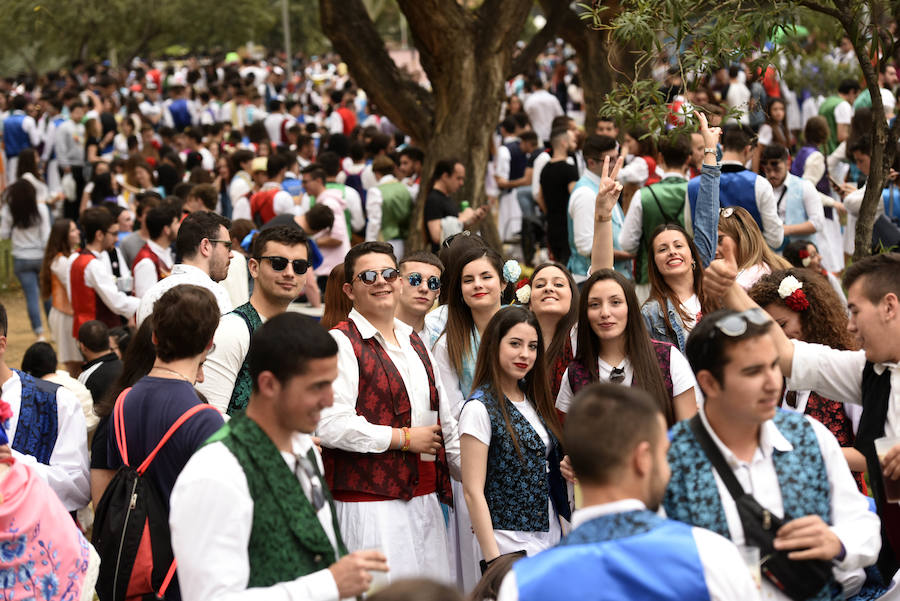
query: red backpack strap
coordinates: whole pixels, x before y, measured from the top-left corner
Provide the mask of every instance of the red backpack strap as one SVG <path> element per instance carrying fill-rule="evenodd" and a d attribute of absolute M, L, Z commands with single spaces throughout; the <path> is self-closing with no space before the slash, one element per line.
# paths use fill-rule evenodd
<path fill-rule="evenodd" d="M 124 465 L 128 466 L 127 440 L 126 440 L 124 424 L 124 400 L 131 388 L 132 387 L 128 387 L 119 394 L 114 405 L 113 422 L 116 442 Z"/>
<path fill-rule="evenodd" d="M 175 574 L 177 567 L 177 560 L 173 559 L 173 560 L 162 583 L 160 588 L 156 595 L 157 600 L 165 600 L 165 594 Z"/>
<path fill-rule="evenodd" d="M 214 407 L 207 404 L 200 404 L 192 407 L 183 413 L 171 426 L 153 450 L 148 455 L 136 470 L 139 475 L 143 475 L 157 454 L 161 449 L 182 425 L 195 414 L 203 410 L 218 410 Z"/>

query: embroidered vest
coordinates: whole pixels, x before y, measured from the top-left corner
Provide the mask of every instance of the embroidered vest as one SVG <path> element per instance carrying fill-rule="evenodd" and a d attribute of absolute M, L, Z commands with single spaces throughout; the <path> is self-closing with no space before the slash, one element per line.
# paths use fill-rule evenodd
<path fill-rule="evenodd" d="M 234 415 L 238 411 L 242 411 L 247 406 L 252 388 L 252 381 L 249 371 L 249 366 L 246 356 L 237 375 L 233 391 L 227 410 L 229 416 Z M 262 321 L 258 313 L 249 301 L 231 311 L 243 319 L 248 329 L 251 339 L 256 329 L 262 325 Z"/>
<path fill-rule="evenodd" d="M 73 312 L 73 337 L 77 339 L 80 326 L 87 322 L 95 319 L 103 322 L 109 327 L 116 327 L 122 324 L 121 319 L 108 308 L 93 288 L 87 285 L 85 281 L 85 271 L 89 263 L 97 258 L 88 250 L 83 250 L 79 256 L 73 261 L 70 270 L 70 277 L 71 301 Z"/>
<path fill-rule="evenodd" d="M 412 210 L 412 200 L 408 188 L 400 182 L 389 182 L 377 186 L 383 197 L 382 207 L 381 240 L 403 239 L 407 238 Z"/>
<path fill-rule="evenodd" d="M 671 360 L 671 350 L 674 345 L 666 342 L 651 340 L 665 385 L 670 398 L 674 398 L 673 389 L 673 383 L 670 366 Z M 587 385 L 593 382 L 588 368 L 578 359 L 574 359 L 569 363 L 568 370 L 568 378 L 571 390 L 575 394 Z M 632 380 L 632 386 L 641 387 L 639 374 L 635 373 Z"/>
<path fill-rule="evenodd" d="M 600 516 L 579 526 L 557 546 L 532 557 L 520 560 L 513 565 L 520 601 L 568 601 L 574 599 L 598 599 L 648 601 L 708 601 L 710 597 L 696 543 L 690 526 L 658 516 L 647 509 Z"/>
<path fill-rule="evenodd" d="M 58 412 L 56 394 L 59 385 L 39 379 L 18 370 L 12 370 L 19 376 L 21 384 L 21 401 L 12 448 L 23 454 L 35 457 L 40 463 L 48 465 L 55 445 L 58 433 Z"/>
<path fill-rule="evenodd" d="M 170 275 L 171 271 L 167 269 L 157 254 L 150 248 L 149 244 L 145 244 L 136 255 L 132 264 L 132 268 L 133 270 L 142 259 L 149 259 L 154 265 L 157 276 L 157 281 L 161 280 Z"/>
<path fill-rule="evenodd" d="M 356 412 L 371 423 L 391 426 L 395 428 L 411 427 L 411 405 L 403 378 L 382 346 L 373 338 L 363 339 L 357 327 L 351 319 L 337 325 L 334 329 L 343 333 L 350 341 L 358 362 L 359 379 Z M 381 453 L 358 453 L 325 447 L 323 454 L 326 478 L 330 489 L 335 492 L 365 493 L 391 499 L 410 500 L 419 482 L 418 454 L 392 450 Z M 440 401 L 433 369 L 425 347 L 414 331 L 410 336 L 410 342 L 424 365 L 428 378 L 431 411 L 438 411 Z M 444 450 L 442 447 L 436 458 L 436 489 L 442 502 L 452 506 L 449 471 Z"/>
<path fill-rule="evenodd" d="M 484 491 L 494 529 L 528 532 L 548 532 L 551 519 L 557 518 L 548 514 L 547 497 L 551 498 L 557 513 L 569 519 L 569 514 L 564 482 L 558 468 L 563 456 L 559 442 L 542 417 L 538 416 L 550 439 L 551 450 L 548 457 L 546 446 L 530 423 L 507 398 L 503 400 L 521 452 L 521 457 L 508 431 L 498 402 L 488 390 L 482 387 L 476 390 L 467 402 L 481 402 L 487 410 L 491 426 L 491 440 L 488 451 L 487 468 Z"/>
<path fill-rule="evenodd" d="M 524 176 L 527 168 L 528 157 L 521 149 L 520 142 L 518 139 L 504 144 L 510 155 L 510 168 L 509 179 L 510 181 L 518 179 Z"/>
<path fill-rule="evenodd" d="M 900 507 L 895 503 L 887 503 L 884 491 L 884 484 L 881 467 L 874 446 L 874 440 L 884 436 L 891 391 L 891 369 L 885 369 L 881 375 L 876 374 L 873 363 L 866 361 L 861 386 L 863 411 L 853 446 L 865 456 L 870 489 L 882 523 L 881 534 L 883 543 L 877 564 L 879 570 L 886 580 L 892 578 L 900 566 L 898 559 L 900 552 Z"/>
<path fill-rule="evenodd" d="M 739 206 L 748 211 L 762 231 L 763 227 L 760 213 L 756 201 L 755 188 L 757 175 L 751 171 L 738 166 L 730 165 L 723 165 L 719 183 L 720 207 Z M 691 180 L 688 184 L 688 196 L 690 201 L 691 215 L 691 222 L 695 223 L 695 208 L 700 185 L 700 177 Z"/>
<path fill-rule="evenodd" d="M 641 189 L 642 227 L 641 242 L 637 255 L 635 267 L 635 279 L 637 284 L 647 284 L 649 280 L 648 269 L 652 255 L 649 251 L 650 240 L 653 232 L 658 226 L 667 223 L 676 223 L 684 228 L 684 208 L 687 186 L 687 179 L 672 176 L 664 179 L 653 185 Z"/>
<path fill-rule="evenodd" d="M 237 459 L 245 475 L 253 504 L 253 518 L 248 550 L 250 569 L 248 588 L 267 587 L 283 582 L 287 582 L 326 568 L 336 561 L 334 549 L 302 487 L 271 440 L 254 421 L 242 414 L 235 416 L 208 440 L 207 444 L 220 440 Z M 342 556 L 347 553 L 342 540 L 333 501 L 327 487 L 322 487 L 330 507 L 337 546 Z"/>

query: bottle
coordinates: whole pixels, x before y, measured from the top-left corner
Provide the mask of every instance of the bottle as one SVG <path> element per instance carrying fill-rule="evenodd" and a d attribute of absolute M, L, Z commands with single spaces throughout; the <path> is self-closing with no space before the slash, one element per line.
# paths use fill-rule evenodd
<path fill-rule="evenodd" d="M 469 201 L 465 200 L 461 202 L 460 206 L 462 211 L 466 210 L 466 209 L 470 208 L 470 204 Z"/>

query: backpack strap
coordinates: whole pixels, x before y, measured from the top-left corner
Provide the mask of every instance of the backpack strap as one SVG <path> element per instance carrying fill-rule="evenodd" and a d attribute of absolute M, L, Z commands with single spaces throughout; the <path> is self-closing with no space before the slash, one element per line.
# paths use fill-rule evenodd
<path fill-rule="evenodd" d="M 159 600 L 165 600 L 165 594 L 175 574 L 177 567 L 177 560 L 173 559 L 159 590 L 156 594 L 156 598 Z"/>
<path fill-rule="evenodd" d="M 127 441 L 125 436 L 124 423 L 124 415 L 123 411 L 124 400 L 131 388 L 132 387 L 128 387 L 119 394 L 114 405 L 113 422 L 117 446 L 124 464 L 128 465 Z"/>
<path fill-rule="evenodd" d="M 195 414 L 203 410 L 218 410 L 214 407 L 207 404 L 200 404 L 192 407 L 186 411 L 173 423 L 153 450 L 148 455 L 136 470 L 139 475 L 143 475 L 157 454 L 161 449 L 182 425 Z"/>

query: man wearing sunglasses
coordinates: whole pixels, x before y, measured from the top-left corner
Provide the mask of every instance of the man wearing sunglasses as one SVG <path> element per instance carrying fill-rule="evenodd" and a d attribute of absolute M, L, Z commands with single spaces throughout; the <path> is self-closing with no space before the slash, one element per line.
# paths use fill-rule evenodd
<path fill-rule="evenodd" d="M 862 569 L 874 563 L 880 547 L 879 520 L 868 508 L 867 498 L 858 491 L 838 442 L 823 424 L 801 414 L 778 410 L 782 397 L 782 372 L 779 361 L 779 349 L 772 334 L 773 322 L 760 308 L 741 312 L 725 309 L 705 315 L 689 336 L 685 352 L 706 398 L 696 418 L 678 423 L 673 430 L 669 457 L 672 473 L 664 503 L 668 517 L 722 534 L 740 546 L 755 546 L 751 535 L 766 529 L 765 514 L 752 518 L 739 512 L 734 496 L 713 463 L 711 448 L 723 458 L 723 469 L 730 469 L 738 486 L 764 509 L 784 522 L 774 533 L 774 550 L 787 553 L 788 560 L 821 560 L 833 566 L 823 592 L 811 599 L 828 598 L 826 586 L 841 584 L 845 599 L 857 593 L 865 580 Z M 766 577 L 762 579 L 762 598 L 783 601 L 791 599 Z M 759 549 L 764 557 L 770 550 Z"/>
<path fill-rule="evenodd" d="M 366 242 L 352 248 L 344 260 L 345 283 L 342 290 L 354 303 L 348 318 L 330 332 L 338 344 L 338 377 L 334 384 L 334 406 L 323 409 L 317 432 L 322 441 L 326 480 L 335 498 L 339 524 L 348 550 L 381 549 L 391 567 L 389 578 L 429 578 L 444 582 L 450 580 L 448 539 L 440 503 L 452 504 L 448 464 L 458 470 L 458 437 L 433 357 L 412 327 L 394 318 L 402 284 L 392 248 L 387 242 Z"/>
<path fill-rule="evenodd" d="M 406 256 L 400 263 L 401 290 L 398 301 L 395 317 L 411 327 L 422 339 L 425 327 L 425 316 L 431 309 L 440 292 L 443 265 L 435 254 L 425 251 L 421 251 Z"/>
<path fill-rule="evenodd" d="M 215 347 L 205 361 L 205 380 L 196 388 L 207 397 L 208 402 L 229 415 L 246 407 L 251 392 L 252 384 L 246 359 L 253 332 L 265 321 L 286 311 L 291 302 L 298 297 L 307 279 L 306 273 L 309 268 L 307 237 L 297 226 L 278 226 L 261 230 L 254 240 L 251 256 L 248 260 L 248 268 L 254 281 L 254 289 L 249 301 L 223 316 L 215 335 Z"/>

